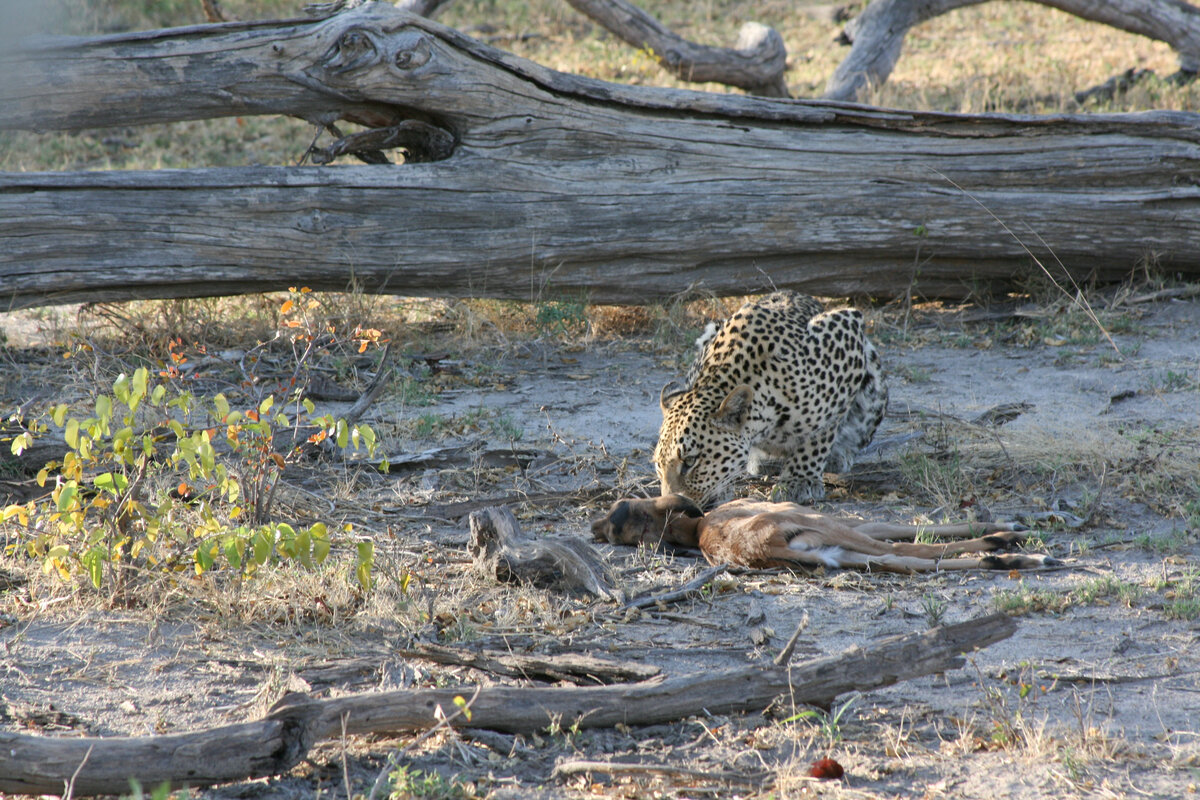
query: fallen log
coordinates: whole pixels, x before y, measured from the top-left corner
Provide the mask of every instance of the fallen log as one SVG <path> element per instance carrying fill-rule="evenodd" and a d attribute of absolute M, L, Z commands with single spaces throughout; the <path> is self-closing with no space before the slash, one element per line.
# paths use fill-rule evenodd
<path fill-rule="evenodd" d="M 374 2 L 327 19 L 209 25 L 84 39 L 0 52 L 0 128 L 44 130 L 155 123 L 224 115 L 293 114 L 327 126 L 340 117 L 398 131 L 369 141 L 414 140 L 413 163 L 351 166 L 0 174 L 0 294 L 9 308 L 60 302 L 235 294 L 293 286 L 340 290 L 351 282 L 364 291 L 436 296 L 487 296 L 526 300 L 567 295 L 603 302 L 646 303 L 698 286 L 726 295 L 789 287 L 821 294 L 958 296 L 1009 283 L 1029 270 L 1030 250 L 1061 278 L 1119 280 L 1148 258 L 1170 273 L 1200 274 L 1200 115 L 1180 111 L 1086 116 L 961 115 L 616 85 L 548 70 L 427 20 Z"/>
<path fill-rule="evenodd" d="M 470 697 L 475 687 L 370 693 L 317 701 L 298 695 L 287 699 L 263 720 L 179 735 L 126 738 L 51 738 L 0 731 L 0 791 L 27 794 L 60 793 L 73 774 L 75 796 L 128 792 L 131 777 L 145 786 L 202 786 L 278 774 L 300 762 L 314 742 L 348 734 L 424 730 L 438 723 L 439 709 L 452 710 L 456 697 Z M 472 704 L 470 718 L 455 719 L 452 725 L 524 734 L 542 730 L 553 722 L 586 728 L 663 723 L 703 713 L 719 714 L 760 711 L 784 694 L 796 702 L 828 706 L 839 693 L 871 690 L 912 678 L 963 666 L 961 654 L 1006 639 L 1016 630 L 1016 622 L 1003 614 L 994 614 L 965 622 L 881 640 L 868 648 L 852 647 L 844 652 L 791 667 L 763 665 L 692 675 L 658 682 L 595 687 L 483 687 Z"/>

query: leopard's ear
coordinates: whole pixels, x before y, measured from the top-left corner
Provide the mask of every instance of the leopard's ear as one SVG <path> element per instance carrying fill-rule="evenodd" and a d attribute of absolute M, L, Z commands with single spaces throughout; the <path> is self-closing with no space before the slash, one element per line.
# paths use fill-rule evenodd
<path fill-rule="evenodd" d="M 714 424 L 718 427 L 733 431 L 740 429 L 744 424 L 749 414 L 753 398 L 753 389 L 745 384 L 741 384 L 729 392 L 711 418 Z"/>
<path fill-rule="evenodd" d="M 663 387 L 660 393 L 660 407 L 664 413 L 668 411 L 678 397 L 685 393 L 686 389 L 677 381 L 672 380 Z"/>

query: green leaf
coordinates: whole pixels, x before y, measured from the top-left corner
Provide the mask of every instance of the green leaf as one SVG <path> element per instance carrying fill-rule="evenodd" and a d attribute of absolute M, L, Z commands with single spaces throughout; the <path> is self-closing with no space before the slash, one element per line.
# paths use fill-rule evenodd
<path fill-rule="evenodd" d="M 307 397 L 303 397 L 302 404 L 307 414 L 312 415 L 315 411 L 315 404 Z"/>
<path fill-rule="evenodd" d="M 80 561 L 87 571 L 89 577 L 95 588 L 99 589 L 101 585 L 103 577 L 103 569 L 106 553 L 103 547 L 93 547 L 81 556 Z"/>
<path fill-rule="evenodd" d="M 274 403 L 274 399 L 273 395 L 268 395 L 259 405 L 258 410 L 260 417 L 264 417 L 268 414 Z"/>
<path fill-rule="evenodd" d="M 349 427 L 344 419 L 338 418 L 336 425 L 336 442 L 338 447 L 343 449 L 347 447 L 349 443 Z"/>
<path fill-rule="evenodd" d="M 112 418 L 112 398 L 106 395 L 99 395 L 96 400 L 96 415 L 102 423 L 106 423 Z"/>
<path fill-rule="evenodd" d="M 52 412 L 52 420 L 57 427 L 62 427 L 64 423 L 68 407 L 65 403 L 59 403 L 54 408 Z"/>
<path fill-rule="evenodd" d="M 60 491 L 56 505 L 58 511 L 64 513 L 70 510 L 74 499 L 77 493 L 77 485 L 72 481 L 64 485 Z"/>
<path fill-rule="evenodd" d="M 78 448 L 79 434 L 79 421 L 75 418 L 71 418 L 66 422 L 66 426 L 64 432 L 64 439 L 67 445 L 73 449 Z"/>
<path fill-rule="evenodd" d="M 122 373 L 116 380 L 113 385 L 113 393 L 119 402 L 129 405 L 130 389 L 130 382 L 128 376 Z M 100 413 L 99 399 L 98 398 L 97 409 L 97 416 L 102 418 L 106 415 Z"/>
<path fill-rule="evenodd" d="M 370 426 L 366 424 L 361 424 L 357 426 L 359 433 L 366 445 L 368 453 L 373 453 L 376 445 L 376 434 Z"/>
<path fill-rule="evenodd" d="M 295 546 L 295 557 L 300 561 L 302 565 L 309 569 L 314 567 L 311 553 L 312 545 L 310 533 L 306 530 L 302 530 L 296 533 Z"/>
<path fill-rule="evenodd" d="M 230 537 L 225 541 L 224 551 L 227 560 L 234 569 L 240 570 L 242 563 L 242 556 L 244 552 L 245 545 L 244 541 L 234 537 Z"/>
<path fill-rule="evenodd" d="M 295 531 L 291 526 L 286 523 L 279 523 L 274 526 L 275 538 L 277 550 L 290 558 L 295 558 L 297 554 L 296 549 L 296 538 Z"/>
<path fill-rule="evenodd" d="M 33 441 L 32 434 L 27 431 L 13 438 L 10 450 L 14 456 L 20 456 L 26 449 L 32 445 Z"/>
<path fill-rule="evenodd" d="M 260 566 L 266 563 L 270 555 L 272 539 L 270 534 L 266 528 L 261 528 L 255 533 L 253 542 L 255 563 Z"/>
<path fill-rule="evenodd" d="M 331 544 L 326 525 L 322 522 L 316 522 L 309 530 L 310 535 L 313 543 L 313 552 L 314 560 L 319 564 L 324 563 L 328 557 L 331 549 Z"/>
<path fill-rule="evenodd" d="M 209 570 L 213 567 L 213 559 L 209 549 L 212 546 L 208 543 L 202 543 L 195 551 L 195 561 L 199 568 L 201 573 Z"/>
<path fill-rule="evenodd" d="M 151 392 L 150 399 L 152 405 L 156 407 L 160 406 L 166 393 L 166 387 L 162 384 L 157 384 Z"/>
<path fill-rule="evenodd" d="M 357 550 L 358 562 L 356 568 L 356 578 L 364 590 L 369 590 L 372 584 L 371 573 L 373 566 L 373 543 L 369 541 L 357 543 Z"/>
<path fill-rule="evenodd" d="M 226 398 L 221 392 L 214 396 L 213 401 L 218 420 L 224 422 L 226 421 L 230 412 L 229 404 Z"/>
<path fill-rule="evenodd" d="M 207 441 L 203 441 L 198 448 L 198 453 L 201 465 L 206 475 L 211 474 L 215 467 L 216 459 L 215 451 L 211 444 Z"/>
<path fill-rule="evenodd" d="M 128 404 L 131 410 L 134 410 L 147 393 L 149 372 L 145 367 L 139 367 L 135 372 L 133 378 L 133 389 L 130 400 Z"/>

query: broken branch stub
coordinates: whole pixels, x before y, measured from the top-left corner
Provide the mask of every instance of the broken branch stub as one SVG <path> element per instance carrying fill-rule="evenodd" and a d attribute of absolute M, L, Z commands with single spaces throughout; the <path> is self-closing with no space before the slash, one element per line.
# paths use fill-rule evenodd
<path fill-rule="evenodd" d="M 522 582 L 544 587 L 553 587 L 572 592 L 588 593 L 604 599 L 618 599 L 611 588 L 607 569 L 594 548 L 580 539 L 537 539 L 523 532 L 510 509 L 506 507 L 492 507 L 469 514 L 470 537 L 468 547 L 479 573 L 503 582 Z"/>

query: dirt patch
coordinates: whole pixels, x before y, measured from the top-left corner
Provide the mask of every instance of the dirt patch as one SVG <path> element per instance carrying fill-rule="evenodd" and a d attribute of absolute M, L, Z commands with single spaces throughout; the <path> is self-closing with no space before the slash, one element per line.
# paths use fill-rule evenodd
<path fill-rule="evenodd" d="M 443 733 L 404 755 L 408 796 L 576 797 L 590 795 L 939 797 L 1182 796 L 1200 783 L 1200 302 L 1172 301 L 1124 308 L 1114 350 L 1103 336 L 1059 330 L 1052 318 L 1006 314 L 934 310 L 906 319 L 876 314 L 874 331 L 890 378 L 891 406 L 874 448 L 849 475 L 834 477 L 825 507 L 898 522 L 984 514 L 1037 520 L 1046 549 L 1069 563 L 1067 569 L 1023 574 L 888 575 L 749 573 L 726 576 L 693 601 L 638 613 L 617 613 L 611 604 L 482 582 L 469 570 L 463 509 L 481 499 L 542 498 L 535 504 L 515 503 L 522 526 L 541 535 L 580 537 L 609 495 L 653 492 L 649 457 L 658 431 L 658 389 L 679 373 L 676 355 L 635 339 L 576 346 L 537 343 L 435 362 L 450 377 L 436 393 L 392 393 L 367 413 L 384 438 L 394 473 L 352 472 L 351 490 L 321 499 L 377 544 L 379 584 L 360 605 L 346 610 L 314 588 L 280 581 L 277 614 L 237 613 L 216 582 L 158 613 L 77 610 L 76 601 L 25 602 L 18 586 L 1 595 L 2 727 L 58 735 L 147 735 L 236 722 L 260 714 L 287 688 L 320 694 L 502 680 L 486 673 L 394 655 L 415 641 L 534 654 L 577 651 L 659 665 L 668 675 L 683 675 L 766 659 L 777 653 L 803 614 L 810 618 L 796 660 L 1001 609 L 1020 615 L 1017 635 L 972 656 L 965 669 L 839 700 L 827 714 L 786 706 L 775 713 L 694 718 L 677 724 L 618 730 L 550 729 L 533 737 Z M 206 797 L 309 797 L 321 792 L 365 794 L 401 741 L 378 737 L 323 743 L 289 776 L 199 792 Z M 605 548 L 629 592 L 679 585 L 704 566 L 687 557 Z M 550 778 L 556 762 L 582 758 L 669 764 L 708 774 L 659 774 Z M 806 777 L 811 762 L 828 754 L 847 769 L 842 781 L 815 783 Z M 323 490 L 316 471 L 284 489 L 296 504 Z M 30 388 L 10 384 L 3 400 L 11 406 L 27 401 Z M 984 414 L 1004 405 L 1013 417 L 999 427 Z M 405 367 L 417 384 L 430 378 L 416 360 Z M 6 567 L 17 574 L 28 567 L 6 552 Z"/>

